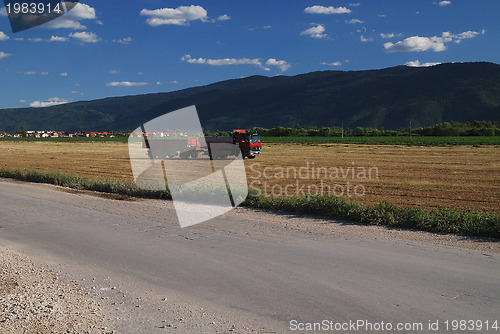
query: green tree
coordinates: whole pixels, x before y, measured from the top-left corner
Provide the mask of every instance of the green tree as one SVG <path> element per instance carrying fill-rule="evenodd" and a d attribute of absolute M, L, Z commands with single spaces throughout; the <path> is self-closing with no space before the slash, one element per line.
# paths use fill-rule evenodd
<path fill-rule="evenodd" d="M 27 137 L 27 130 L 25 126 L 23 126 L 25 125 L 21 126 L 20 133 L 23 137 Z"/>

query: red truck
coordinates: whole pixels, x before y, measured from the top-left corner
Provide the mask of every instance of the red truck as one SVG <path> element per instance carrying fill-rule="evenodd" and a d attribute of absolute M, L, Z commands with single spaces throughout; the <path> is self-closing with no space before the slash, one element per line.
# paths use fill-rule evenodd
<path fill-rule="evenodd" d="M 215 150 L 211 149 L 217 145 L 226 143 L 236 145 L 240 150 L 243 158 L 247 158 L 252 159 L 261 154 L 261 142 L 259 133 L 249 133 L 245 130 L 239 129 L 234 131 L 231 137 L 205 137 L 206 147 L 202 147 L 200 143 L 200 137 L 189 137 L 186 139 L 156 139 L 148 140 L 146 136 L 142 146 L 149 149 L 149 156 L 152 158 L 173 158 L 177 156 L 184 159 L 189 157 L 196 158 L 200 154 L 209 155 L 211 159 L 222 159 L 235 154 L 234 146 L 227 146 L 221 145 Z"/>
<path fill-rule="evenodd" d="M 233 133 L 231 137 L 205 137 L 205 141 L 207 144 L 210 153 L 211 151 L 211 145 L 217 143 L 230 143 L 238 146 L 242 154 L 243 158 L 248 157 L 246 158 L 252 159 L 261 154 L 261 144 L 260 135 L 257 133 L 249 133 L 243 129 L 239 129 L 237 130 L 233 130 Z M 221 153 L 223 156 L 224 158 L 224 153 Z M 214 158 L 212 155 L 211 153 L 211 157 Z"/>

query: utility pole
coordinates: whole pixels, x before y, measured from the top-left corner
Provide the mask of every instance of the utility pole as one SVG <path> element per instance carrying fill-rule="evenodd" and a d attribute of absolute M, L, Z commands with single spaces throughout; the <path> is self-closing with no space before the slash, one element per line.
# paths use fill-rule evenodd
<path fill-rule="evenodd" d="M 342 138 L 344 138 L 344 125 L 342 122 Z"/>
<path fill-rule="evenodd" d="M 412 133 L 412 122 L 410 119 L 410 124 L 409 133 L 411 139 Z"/>

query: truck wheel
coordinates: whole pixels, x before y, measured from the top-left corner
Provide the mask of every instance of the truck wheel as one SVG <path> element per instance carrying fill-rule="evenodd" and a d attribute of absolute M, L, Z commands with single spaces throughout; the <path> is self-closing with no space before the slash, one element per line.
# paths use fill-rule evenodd
<path fill-rule="evenodd" d="M 249 155 L 248 157 L 249 159 L 253 159 L 257 156 L 253 155 Z"/>

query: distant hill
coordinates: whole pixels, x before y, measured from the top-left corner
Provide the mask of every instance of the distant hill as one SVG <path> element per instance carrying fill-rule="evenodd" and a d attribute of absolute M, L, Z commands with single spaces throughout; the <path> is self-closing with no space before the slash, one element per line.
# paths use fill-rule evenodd
<path fill-rule="evenodd" d="M 426 126 L 447 121 L 500 120 L 500 65 L 489 63 L 457 63 L 425 68 L 400 66 L 386 69 L 365 71 L 324 71 L 292 76 L 281 76 L 271 77 L 257 76 L 220 82 L 205 86 L 165 93 L 109 98 L 41 108 L 7 109 L 0 110 L 0 131 L 15 131 L 24 125 L 27 129 L 49 129 L 71 131 L 80 129 L 101 131 L 134 129 L 142 123 L 168 112 L 191 105 L 196 105 L 204 128 L 226 130 L 237 128 L 288 126 L 337 126 L 341 124 L 353 128 L 358 126 L 391 129 L 407 127 L 410 119 L 415 127 Z"/>

